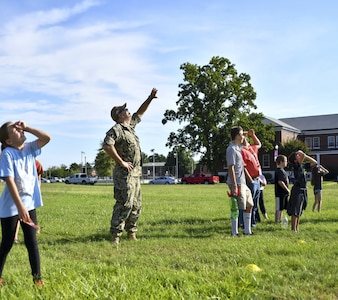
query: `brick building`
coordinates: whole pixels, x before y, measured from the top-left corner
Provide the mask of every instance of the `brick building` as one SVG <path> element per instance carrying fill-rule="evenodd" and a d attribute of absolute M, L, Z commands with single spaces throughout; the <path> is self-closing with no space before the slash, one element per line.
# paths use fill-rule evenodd
<path fill-rule="evenodd" d="M 263 123 L 272 123 L 275 127 L 275 144 L 277 145 L 285 142 L 289 140 L 297 138 L 305 143 L 310 150 L 310 155 L 314 157 L 317 160 L 318 164 L 321 164 L 330 171 L 331 175 L 330 177 L 335 178 L 338 176 L 338 114 L 332 114 L 328 115 L 322 115 L 275 119 L 270 117 L 266 117 Z M 261 163 L 263 172 L 271 172 L 275 167 L 274 158 L 275 154 L 275 150 L 268 153 L 259 153 Z"/>

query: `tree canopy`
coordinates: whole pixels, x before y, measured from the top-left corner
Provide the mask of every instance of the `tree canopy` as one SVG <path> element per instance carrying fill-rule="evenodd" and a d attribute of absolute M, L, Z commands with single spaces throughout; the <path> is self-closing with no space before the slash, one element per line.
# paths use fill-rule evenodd
<path fill-rule="evenodd" d="M 102 177 L 107 176 L 112 176 L 114 165 L 115 167 L 115 161 L 101 148 L 99 150 L 95 159 L 95 165 L 96 171 L 98 176 Z"/>
<path fill-rule="evenodd" d="M 162 122 L 164 125 L 169 121 L 178 121 L 183 127 L 178 129 L 177 132 L 170 132 L 166 146 L 170 147 L 181 146 L 196 154 L 202 154 L 202 161 L 213 171 L 224 164 L 226 148 L 230 141 L 230 130 L 232 126 L 241 125 L 245 131 L 253 127 L 267 150 L 272 149 L 272 142 L 274 139 L 274 133 L 271 125 L 262 124 L 263 114 L 251 112 L 257 108 L 254 102 L 256 98 L 256 94 L 250 82 L 250 75 L 243 73 L 239 74 L 229 59 L 217 56 L 212 58 L 208 64 L 203 66 L 199 66 L 195 64 L 187 63 L 182 64 L 180 68 L 183 72 L 183 79 L 184 83 L 179 84 L 178 101 L 176 102 L 177 110 L 166 110 Z"/>
<path fill-rule="evenodd" d="M 284 155 L 288 157 L 292 152 L 297 152 L 295 151 L 301 150 L 305 153 L 308 154 L 310 153 L 310 149 L 305 145 L 305 143 L 298 139 L 292 139 L 294 140 L 289 140 L 283 143 L 279 146 L 279 154 Z"/>
<path fill-rule="evenodd" d="M 177 160 L 178 170 L 178 177 L 181 177 L 187 174 L 191 174 L 194 170 L 195 166 L 195 164 L 190 151 L 186 151 L 183 147 L 178 147 L 174 149 L 175 150 L 169 152 L 166 161 L 166 166 L 171 167 L 176 166 L 176 160 L 178 155 L 178 162 Z"/>
<path fill-rule="evenodd" d="M 154 153 L 154 154 L 147 156 L 147 162 L 154 162 L 152 161 L 158 162 L 162 162 L 166 161 L 166 157 L 162 154 Z"/>

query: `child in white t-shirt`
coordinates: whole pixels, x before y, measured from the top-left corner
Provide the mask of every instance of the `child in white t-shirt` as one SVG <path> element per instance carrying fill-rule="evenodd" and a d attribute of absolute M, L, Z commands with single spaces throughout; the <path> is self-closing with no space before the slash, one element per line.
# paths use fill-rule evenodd
<path fill-rule="evenodd" d="M 35 159 L 41 152 L 41 148 L 47 144 L 50 140 L 50 136 L 46 133 L 42 131 L 28 126 L 22 121 L 16 122 L 7 122 L 0 127 L 0 139 L 2 151 L 0 159 L 0 178 L 4 180 L 6 184 L 0 198 L 0 213 L 2 232 L 2 239 L 0 249 L 0 284 L 3 284 L 2 273 L 7 256 L 13 246 L 16 227 L 19 220 L 20 221 L 24 236 L 25 244 L 28 250 L 33 279 L 38 286 L 42 285 L 40 265 L 40 258 L 36 236 L 37 226 L 36 208 L 43 206 L 38 180 Z M 38 137 L 35 141 L 26 143 L 25 131 Z"/>

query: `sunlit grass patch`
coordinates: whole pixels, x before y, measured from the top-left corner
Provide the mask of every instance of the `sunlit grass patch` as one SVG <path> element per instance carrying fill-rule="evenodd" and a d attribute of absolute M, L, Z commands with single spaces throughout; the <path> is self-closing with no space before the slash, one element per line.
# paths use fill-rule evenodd
<path fill-rule="evenodd" d="M 143 210 L 139 223 L 138 242 L 129 242 L 123 234 L 121 245 L 117 248 L 110 243 L 109 226 L 113 204 L 113 186 L 81 186 L 58 184 L 42 184 L 44 207 L 38 209 L 38 219 L 42 229 L 39 238 L 43 277 L 45 284 L 42 289 L 36 289 L 32 283 L 26 249 L 23 244 L 21 231 L 19 244 L 14 246 L 8 258 L 3 274 L 6 284 L 0 291 L 1 298 L 6 299 L 212 299 L 336 299 L 338 294 L 336 259 L 338 255 L 337 238 L 337 215 L 338 203 L 336 199 L 338 184 L 325 184 L 323 194 L 323 210 L 319 214 L 311 211 L 313 196 L 309 190 L 309 205 L 301 219 L 301 232 L 295 233 L 273 222 L 274 208 L 273 186 L 269 185 L 265 190 L 266 205 L 271 219 L 262 221 L 255 230 L 255 236 L 230 237 L 229 204 L 226 194 L 227 185 L 185 185 L 157 186 L 143 185 Z M 255 265 L 260 269 L 255 271 L 247 265 Z"/>

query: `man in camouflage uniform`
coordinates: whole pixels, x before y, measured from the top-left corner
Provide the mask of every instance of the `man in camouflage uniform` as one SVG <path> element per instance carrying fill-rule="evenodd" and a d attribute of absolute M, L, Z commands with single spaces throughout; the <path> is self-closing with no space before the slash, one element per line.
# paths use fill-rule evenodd
<path fill-rule="evenodd" d="M 116 106 L 111 109 L 111 117 L 116 123 L 106 134 L 103 147 L 107 154 L 114 159 L 116 163 L 113 174 L 114 186 L 114 197 L 116 200 L 113 210 L 110 231 L 113 237 L 113 243 L 118 244 L 124 228 L 128 234 L 128 239 L 132 240 L 136 240 L 137 222 L 141 212 L 142 205 L 142 201 L 140 185 L 141 167 L 141 152 L 139 140 L 135 132 L 135 126 L 141 121 L 141 117 L 147 109 L 151 101 L 156 97 L 157 89 L 153 88 L 149 96 L 140 107 L 137 112 L 131 115 L 125 104 L 121 106 Z"/>

